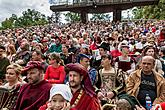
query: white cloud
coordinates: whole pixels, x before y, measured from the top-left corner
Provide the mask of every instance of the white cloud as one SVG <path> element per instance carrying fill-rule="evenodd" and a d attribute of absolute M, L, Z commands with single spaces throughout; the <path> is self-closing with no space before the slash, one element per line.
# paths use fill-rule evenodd
<path fill-rule="evenodd" d="M 0 22 L 2 22 L 2 21 L 6 19 L 4 18 L 8 18 L 13 14 L 15 14 L 19 16 L 23 13 L 22 12 L 28 9 L 34 9 L 42 13 L 42 14 L 46 14 L 44 15 L 48 16 L 52 14 L 52 11 L 50 9 L 50 5 L 48 1 L 49 0 L 0 0 Z"/>

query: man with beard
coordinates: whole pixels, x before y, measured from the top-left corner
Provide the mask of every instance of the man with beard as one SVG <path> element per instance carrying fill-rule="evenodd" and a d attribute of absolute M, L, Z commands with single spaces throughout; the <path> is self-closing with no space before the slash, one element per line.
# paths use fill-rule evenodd
<path fill-rule="evenodd" d="M 4 79 L 5 79 L 6 69 L 6 68 L 10 63 L 9 59 L 8 59 L 5 57 L 3 55 L 5 51 L 5 47 L 1 45 L 0 46 L 0 86 L 2 84 Z"/>
<path fill-rule="evenodd" d="M 98 99 L 95 97 L 97 97 L 94 91 L 94 89 L 91 83 L 89 75 L 85 68 L 81 65 L 77 63 L 73 64 L 71 63 L 65 66 L 67 67 L 65 69 L 67 74 L 68 72 L 69 76 L 69 83 L 73 96 L 73 98 L 72 98 L 70 103 L 71 107 L 71 109 L 69 110 L 101 110 L 100 106 L 98 102 Z"/>
<path fill-rule="evenodd" d="M 41 64 L 41 62 L 35 61 L 30 61 L 27 65 L 23 70 L 23 75 L 27 75 L 28 84 L 23 85 L 20 90 L 16 104 L 15 110 L 38 110 L 40 106 L 44 105 L 49 98 L 50 91 L 51 85 L 47 81 L 43 80 L 44 69 Z"/>

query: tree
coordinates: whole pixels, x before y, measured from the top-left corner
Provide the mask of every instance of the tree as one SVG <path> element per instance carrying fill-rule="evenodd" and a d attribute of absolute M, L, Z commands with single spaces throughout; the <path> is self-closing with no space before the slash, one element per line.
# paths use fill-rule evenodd
<path fill-rule="evenodd" d="M 81 20 L 80 15 L 79 13 L 67 12 L 69 13 L 64 14 L 65 18 L 66 21 L 71 22 L 71 23 L 76 22 Z"/>
<path fill-rule="evenodd" d="M 106 20 L 110 20 L 111 16 L 108 14 L 93 14 L 91 20 L 101 20 L 105 21 Z"/>
<path fill-rule="evenodd" d="M 141 7 L 136 7 L 138 8 L 133 9 L 133 12 L 132 10 L 135 19 L 141 19 L 139 18 L 150 19 L 165 19 L 165 12 L 164 14 L 165 8 L 165 0 L 160 0 L 158 4 L 159 5 L 153 5 Z"/>
<path fill-rule="evenodd" d="M 18 15 L 12 14 L 13 15 L 9 18 L 6 18 L 6 20 L 2 22 L 2 28 L 6 29 L 7 28 L 23 27 L 29 26 L 42 25 L 47 24 L 48 22 L 45 15 L 40 13 L 40 12 L 37 11 L 33 9 L 34 10 L 29 9 L 27 10 L 22 12 L 22 16 L 18 17 L 16 16 Z"/>

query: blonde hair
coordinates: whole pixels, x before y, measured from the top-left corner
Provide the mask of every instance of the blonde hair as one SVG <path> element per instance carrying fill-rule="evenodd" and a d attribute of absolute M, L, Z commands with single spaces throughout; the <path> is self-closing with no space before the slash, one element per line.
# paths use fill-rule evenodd
<path fill-rule="evenodd" d="M 14 63 L 10 64 L 9 66 L 7 66 L 6 70 L 11 69 L 15 69 L 13 70 L 17 73 L 16 74 L 20 75 L 18 74 L 22 74 L 21 73 L 22 68 L 19 64 Z"/>

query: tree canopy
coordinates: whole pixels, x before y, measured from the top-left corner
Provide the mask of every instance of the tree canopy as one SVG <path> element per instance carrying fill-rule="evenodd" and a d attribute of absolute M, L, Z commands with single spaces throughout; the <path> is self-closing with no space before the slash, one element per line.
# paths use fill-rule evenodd
<path fill-rule="evenodd" d="M 28 9 L 27 10 L 22 12 L 22 16 L 18 17 L 17 15 L 13 14 L 12 15 L 10 18 L 6 18 L 2 23 L 2 28 L 5 29 L 9 28 L 22 27 L 32 26 L 39 25 L 43 25 L 48 23 L 48 22 L 45 15 L 40 13 L 40 12 L 37 11 L 33 9 L 34 10 Z"/>
<path fill-rule="evenodd" d="M 141 19 L 139 18 L 150 19 L 161 19 L 159 20 L 165 19 L 165 12 L 164 14 L 165 10 L 165 0 L 159 0 L 159 1 L 158 5 L 153 5 L 141 7 L 134 8 L 132 12 L 133 12 L 135 20 L 136 19 Z"/>

